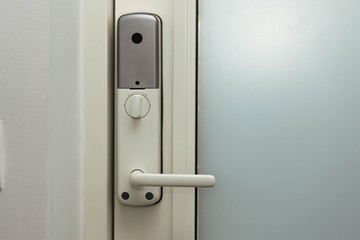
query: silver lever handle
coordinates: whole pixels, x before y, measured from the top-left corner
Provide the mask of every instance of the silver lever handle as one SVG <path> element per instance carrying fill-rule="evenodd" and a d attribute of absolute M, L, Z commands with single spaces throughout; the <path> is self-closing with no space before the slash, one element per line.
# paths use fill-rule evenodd
<path fill-rule="evenodd" d="M 205 175 L 183 174 L 153 174 L 145 173 L 142 171 L 137 169 L 132 171 L 130 175 L 130 184 L 134 186 L 158 186 L 181 187 L 211 187 L 215 185 L 215 177 L 211 175 Z"/>

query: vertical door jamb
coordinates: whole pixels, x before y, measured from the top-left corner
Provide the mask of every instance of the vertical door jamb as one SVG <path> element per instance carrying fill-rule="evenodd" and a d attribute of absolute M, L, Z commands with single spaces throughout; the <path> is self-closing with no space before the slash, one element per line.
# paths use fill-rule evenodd
<path fill-rule="evenodd" d="M 83 9 L 82 23 L 83 57 L 82 61 L 83 65 L 82 71 L 84 75 L 83 106 L 84 111 L 83 115 L 85 128 L 83 139 L 84 149 L 83 184 L 83 214 L 84 240 L 96 240 L 100 239 L 109 240 L 113 240 L 113 207 L 112 203 L 113 189 L 113 173 L 112 175 L 113 163 L 112 145 L 113 139 L 112 129 L 113 75 L 113 22 L 114 0 L 94 0 L 92 1 L 82 1 Z"/>

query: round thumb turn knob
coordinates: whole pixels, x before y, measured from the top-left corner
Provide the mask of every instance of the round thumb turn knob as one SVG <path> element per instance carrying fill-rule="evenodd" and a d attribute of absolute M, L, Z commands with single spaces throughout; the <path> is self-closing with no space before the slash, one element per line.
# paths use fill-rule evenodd
<path fill-rule="evenodd" d="M 127 114 L 134 119 L 140 119 L 146 116 L 148 113 L 150 109 L 150 103 L 148 99 L 144 96 L 140 94 L 136 94 L 129 96 L 125 103 L 125 109 Z"/>

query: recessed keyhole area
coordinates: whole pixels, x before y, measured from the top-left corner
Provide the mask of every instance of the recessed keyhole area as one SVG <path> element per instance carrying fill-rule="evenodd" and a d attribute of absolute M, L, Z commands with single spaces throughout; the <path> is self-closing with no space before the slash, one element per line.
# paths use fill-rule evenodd
<path fill-rule="evenodd" d="M 141 34 L 139 33 L 134 33 L 132 36 L 132 41 L 136 44 L 138 44 L 142 42 L 143 38 Z"/>
<path fill-rule="evenodd" d="M 138 81 L 136 81 L 135 84 L 138 85 L 141 83 Z"/>

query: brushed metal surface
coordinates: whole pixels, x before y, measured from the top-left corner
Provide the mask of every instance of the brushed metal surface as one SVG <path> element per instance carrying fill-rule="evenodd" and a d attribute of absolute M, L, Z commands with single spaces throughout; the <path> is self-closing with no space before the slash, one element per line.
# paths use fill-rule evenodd
<path fill-rule="evenodd" d="M 159 83 L 161 76 L 161 21 L 159 17 L 152 14 L 140 13 L 122 15 L 118 20 L 118 80 L 118 88 L 129 88 L 133 89 L 154 88 L 159 88 Z"/>

